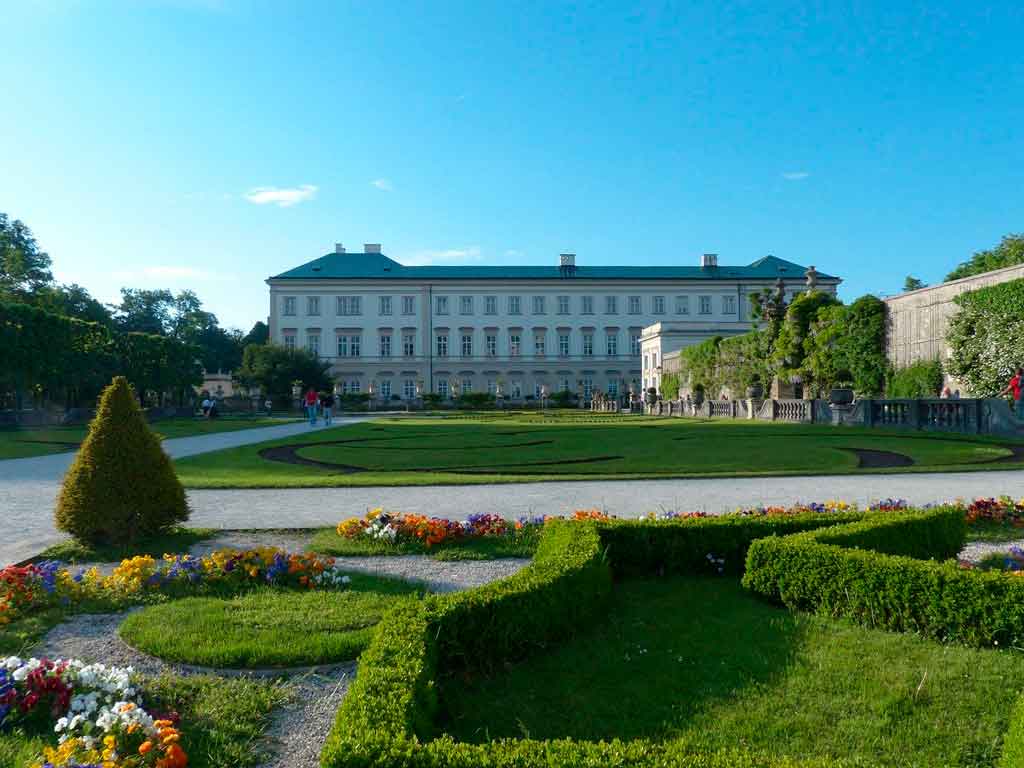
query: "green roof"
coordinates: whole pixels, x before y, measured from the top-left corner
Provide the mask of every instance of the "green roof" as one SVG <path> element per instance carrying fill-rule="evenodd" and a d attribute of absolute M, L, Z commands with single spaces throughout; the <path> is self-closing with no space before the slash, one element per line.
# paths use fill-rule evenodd
<path fill-rule="evenodd" d="M 406 266 L 379 253 L 329 253 L 321 257 L 271 278 L 275 280 L 345 279 L 466 280 L 560 280 L 568 277 L 560 266 Z M 697 267 L 693 266 L 576 266 L 570 275 L 574 279 L 619 280 L 748 279 L 756 280 L 803 279 L 807 267 L 768 255 L 746 266 Z M 835 277 L 819 272 L 819 280 L 838 281 Z"/>

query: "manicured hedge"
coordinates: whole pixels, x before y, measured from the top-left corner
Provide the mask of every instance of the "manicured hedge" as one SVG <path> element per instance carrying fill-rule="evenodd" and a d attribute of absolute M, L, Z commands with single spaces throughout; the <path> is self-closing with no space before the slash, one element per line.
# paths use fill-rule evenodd
<path fill-rule="evenodd" d="M 724 559 L 724 571 L 741 576 L 748 549 L 755 539 L 773 535 L 780 536 L 861 520 L 866 512 L 843 512 L 839 513 L 812 513 L 788 516 L 729 516 L 659 520 L 612 520 L 600 523 L 600 535 L 617 578 L 656 575 L 708 574 L 712 572 L 707 555 Z"/>
<path fill-rule="evenodd" d="M 962 546 L 965 528 L 962 509 L 949 507 L 894 516 L 888 515 L 837 528 L 787 537 L 757 540 L 749 549 L 744 586 L 793 608 L 835 616 L 846 616 L 866 625 L 900 631 L 911 631 L 944 641 L 953 640 L 977 646 L 1008 645 L 1024 641 L 1024 580 L 999 571 L 964 570 L 949 560 Z"/>

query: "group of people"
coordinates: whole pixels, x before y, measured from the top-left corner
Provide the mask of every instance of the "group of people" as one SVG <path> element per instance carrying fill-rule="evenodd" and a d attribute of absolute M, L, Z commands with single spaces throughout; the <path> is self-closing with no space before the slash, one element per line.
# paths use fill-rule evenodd
<path fill-rule="evenodd" d="M 309 420 L 310 425 L 313 426 L 317 425 L 318 416 L 322 414 L 324 420 L 324 424 L 328 426 L 332 424 L 332 415 L 335 404 L 335 398 L 332 392 L 323 392 L 317 393 L 315 389 L 311 388 L 306 392 L 304 399 L 304 404 Z"/>

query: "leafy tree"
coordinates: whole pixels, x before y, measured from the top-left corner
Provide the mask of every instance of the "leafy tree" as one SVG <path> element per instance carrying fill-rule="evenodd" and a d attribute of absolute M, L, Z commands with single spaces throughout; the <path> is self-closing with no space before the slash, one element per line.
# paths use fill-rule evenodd
<path fill-rule="evenodd" d="M 260 345 L 269 343 L 269 328 L 265 322 L 257 321 L 249 332 L 242 338 L 241 343 L 242 348 L 253 344 Z"/>
<path fill-rule="evenodd" d="M 892 398 L 932 398 L 939 395 L 943 384 L 943 374 L 941 362 L 936 361 L 919 361 L 905 368 L 893 372 L 888 380 L 886 388 L 886 396 Z"/>
<path fill-rule="evenodd" d="M 300 381 L 303 388 L 311 387 L 317 390 L 329 389 L 333 383 L 329 373 L 330 365 L 305 349 L 290 349 L 280 346 L 268 344 L 264 345 L 251 345 L 245 348 L 241 367 L 238 372 L 239 381 L 244 386 L 251 388 L 259 387 L 278 403 L 290 403 L 293 382 Z"/>
<path fill-rule="evenodd" d="M 836 346 L 836 353 L 839 367 L 850 372 L 856 393 L 861 396 L 876 396 L 882 394 L 890 366 L 885 355 L 886 311 L 884 302 L 871 294 L 859 298 L 848 307 L 844 320 L 845 326 Z"/>
<path fill-rule="evenodd" d="M 911 275 L 909 275 L 904 279 L 903 290 L 904 292 L 908 292 L 918 290 L 926 287 L 926 283 Z"/>
<path fill-rule="evenodd" d="M 1024 314 L 1024 278 L 960 294 L 954 300 L 959 306 L 959 310 L 951 319 L 946 338 L 952 353 L 946 364 L 946 371 L 965 384 L 968 391 L 979 397 L 996 397 L 1017 367 L 1024 365 L 1024 323 L 1020 322 Z"/>
<path fill-rule="evenodd" d="M 116 377 L 104 391 L 87 436 L 64 480 L 55 511 L 57 527 L 84 542 L 127 545 L 146 537 L 157 535 L 187 520 L 190 512 L 184 490 L 169 459 L 136 402 L 130 386 L 124 377 Z"/>
<path fill-rule="evenodd" d="M 994 248 L 977 252 L 967 261 L 962 263 L 947 275 L 946 280 L 954 280 L 1018 264 L 1024 263 L 1024 234 L 1010 234 L 1003 237 L 1000 243 Z"/>
<path fill-rule="evenodd" d="M 807 377 L 811 374 L 804 365 L 805 351 L 805 341 L 809 335 L 811 326 L 820 311 L 825 308 L 839 305 L 839 301 L 831 294 L 819 291 L 798 294 L 790 304 L 772 346 L 771 363 L 778 373 L 787 377 L 798 375 Z"/>
<path fill-rule="evenodd" d="M 118 329 L 124 332 L 135 332 L 162 335 L 167 335 L 172 327 L 172 312 L 175 305 L 175 298 L 169 290 L 156 290 L 121 288 L 121 304 L 112 306 Z"/>
<path fill-rule="evenodd" d="M 20 220 L 10 221 L 6 214 L 0 212 L 0 301 L 7 301 L 28 295 L 53 282 L 53 277 L 50 270 L 51 260 L 48 254 L 40 250 L 31 230 Z"/>
<path fill-rule="evenodd" d="M 113 318 L 108 308 L 91 296 L 87 289 L 76 284 L 56 286 L 47 286 L 36 290 L 30 298 L 28 303 L 54 314 L 70 317 L 91 322 L 96 322 L 108 327 L 112 326 Z"/>

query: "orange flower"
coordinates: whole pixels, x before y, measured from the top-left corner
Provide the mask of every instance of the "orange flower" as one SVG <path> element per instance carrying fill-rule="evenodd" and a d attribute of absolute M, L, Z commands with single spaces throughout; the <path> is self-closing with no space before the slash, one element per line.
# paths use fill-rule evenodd
<path fill-rule="evenodd" d="M 152 750 L 153 744 L 151 741 L 148 740 L 139 745 L 138 751 L 140 755 L 145 755 Z"/>

